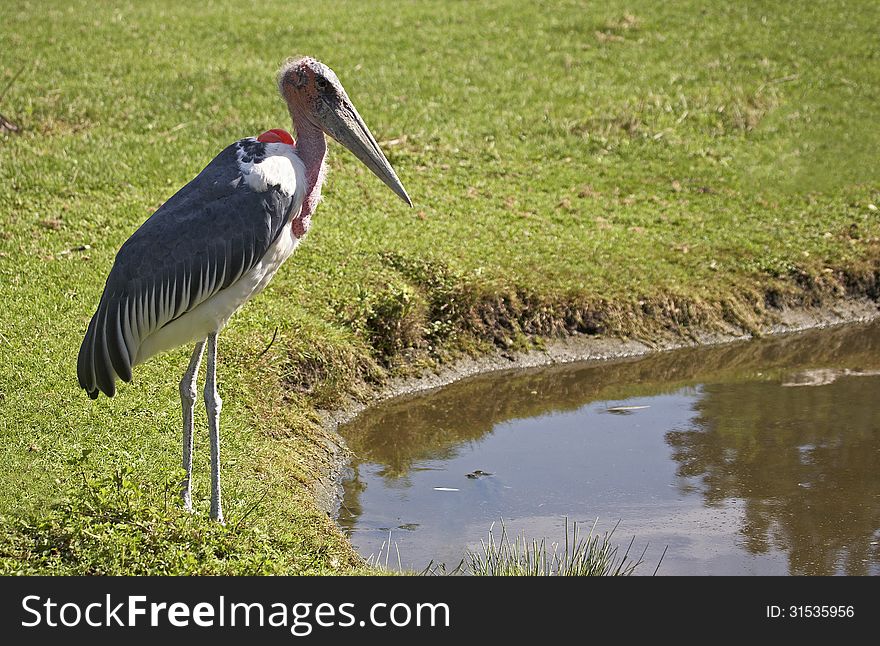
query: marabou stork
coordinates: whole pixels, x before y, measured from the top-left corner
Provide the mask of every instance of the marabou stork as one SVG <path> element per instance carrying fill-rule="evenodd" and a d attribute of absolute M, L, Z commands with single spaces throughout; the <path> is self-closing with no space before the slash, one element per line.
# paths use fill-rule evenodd
<path fill-rule="evenodd" d="M 115 259 L 98 306 L 90 322 L 78 356 L 77 369 L 80 386 L 95 400 L 100 392 L 112 398 L 117 377 L 130 382 L 133 367 L 160 353 L 195 341 L 195 348 L 180 384 L 183 419 L 183 466 L 186 472 L 181 492 L 185 509 L 192 510 L 191 486 L 193 434 L 193 413 L 200 362 L 207 344 L 207 364 L 204 394 L 209 423 L 212 480 L 211 517 L 223 522 L 220 487 L 219 427 L 220 399 L 216 387 L 217 336 L 230 317 L 245 303 L 264 288 L 309 230 L 311 217 L 319 201 L 325 173 L 326 133 L 347 148 L 411 207 L 411 200 L 333 71 L 312 57 L 287 61 L 278 74 L 278 88 L 287 105 L 297 136 L 297 142 L 284 130 L 270 130 L 255 138 L 244 138 L 228 146 L 191 181 L 168 200 L 123 244 Z"/>

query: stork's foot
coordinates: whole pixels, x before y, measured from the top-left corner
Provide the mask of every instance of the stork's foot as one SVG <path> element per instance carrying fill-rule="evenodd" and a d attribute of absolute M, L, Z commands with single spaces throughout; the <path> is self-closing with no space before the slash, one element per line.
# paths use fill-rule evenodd
<path fill-rule="evenodd" d="M 182 505 L 184 510 L 190 513 L 193 513 L 192 499 L 191 492 L 189 486 L 189 482 L 185 482 L 182 486 L 183 488 L 181 494 Z"/>
<path fill-rule="evenodd" d="M 212 495 L 210 514 L 211 519 L 218 522 L 222 525 L 226 525 L 225 524 L 222 507 L 220 503 L 219 496 L 215 499 Z"/>

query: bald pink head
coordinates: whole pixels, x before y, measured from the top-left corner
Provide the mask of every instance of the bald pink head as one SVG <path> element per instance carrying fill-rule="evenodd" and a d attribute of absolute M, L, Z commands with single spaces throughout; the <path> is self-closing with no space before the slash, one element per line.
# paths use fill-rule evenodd
<path fill-rule="evenodd" d="M 333 94 L 341 92 L 347 99 L 345 92 L 335 74 L 325 65 L 310 57 L 288 60 L 282 67 L 278 76 L 279 90 L 286 102 L 292 117 L 301 119 L 306 118 L 318 125 L 315 118 L 322 109 L 321 102 L 323 95 L 328 94 L 332 84 Z"/>
<path fill-rule="evenodd" d="M 300 140 L 298 148 L 311 145 L 312 131 L 325 133 L 347 148 L 402 199 L 412 207 L 411 201 L 398 177 L 348 96 L 335 73 L 327 66 L 310 56 L 288 60 L 279 71 L 278 80 L 279 90 L 286 102 Z"/>

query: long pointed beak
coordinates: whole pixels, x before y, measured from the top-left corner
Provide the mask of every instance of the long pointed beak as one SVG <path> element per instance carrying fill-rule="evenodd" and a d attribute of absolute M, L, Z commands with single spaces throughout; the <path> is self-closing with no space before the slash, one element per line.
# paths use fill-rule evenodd
<path fill-rule="evenodd" d="M 382 152 L 372 134 L 347 96 L 342 96 L 332 105 L 325 103 L 326 109 L 321 116 L 321 124 L 326 133 L 348 149 L 405 202 L 412 208 L 412 202 L 396 173 Z"/>

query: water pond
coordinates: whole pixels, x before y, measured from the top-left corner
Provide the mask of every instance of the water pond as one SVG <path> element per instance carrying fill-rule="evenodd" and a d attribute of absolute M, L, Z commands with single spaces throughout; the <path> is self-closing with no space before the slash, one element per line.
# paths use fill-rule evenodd
<path fill-rule="evenodd" d="M 419 570 L 431 562 L 456 566 L 468 548 L 476 548 L 493 523 L 503 519 L 509 533 L 560 541 L 566 517 L 605 532 L 619 522 L 613 539 L 646 555 L 640 572 L 649 575 L 666 547 L 659 574 L 879 574 L 880 562 L 880 322 L 712 347 L 674 351 L 635 359 L 495 373 L 470 379 L 421 395 L 394 400 L 369 410 L 340 430 L 355 454 L 338 521 L 363 556 L 377 555 L 391 537 L 390 565 Z"/>

